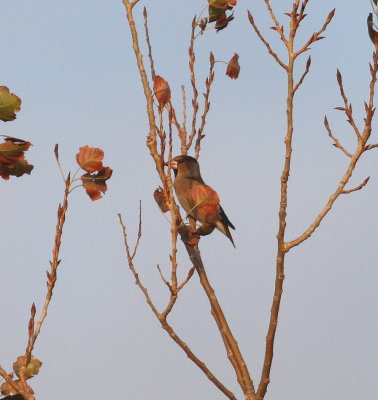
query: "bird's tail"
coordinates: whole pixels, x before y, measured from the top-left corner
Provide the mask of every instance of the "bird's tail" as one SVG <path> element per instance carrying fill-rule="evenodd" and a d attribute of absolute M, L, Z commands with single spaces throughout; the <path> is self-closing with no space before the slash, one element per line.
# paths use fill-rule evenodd
<path fill-rule="evenodd" d="M 221 221 L 217 221 L 216 224 L 217 229 L 220 231 L 229 238 L 232 243 L 234 247 L 235 249 L 236 247 L 233 240 L 232 236 L 228 227 L 225 223 Z"/>

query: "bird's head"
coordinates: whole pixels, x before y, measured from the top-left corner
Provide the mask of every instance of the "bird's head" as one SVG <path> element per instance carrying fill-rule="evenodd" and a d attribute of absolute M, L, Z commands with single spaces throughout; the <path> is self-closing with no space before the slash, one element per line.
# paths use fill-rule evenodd
<path fill-rule="evenodd" d="M 174 172 L 175 177 L 180 176 L 190 178 L 200 178 L 200 170 L 198 162 L 195 158 L 187 155 L 182 155 L 174 157 L 171 161 L 170 165 Z"/>

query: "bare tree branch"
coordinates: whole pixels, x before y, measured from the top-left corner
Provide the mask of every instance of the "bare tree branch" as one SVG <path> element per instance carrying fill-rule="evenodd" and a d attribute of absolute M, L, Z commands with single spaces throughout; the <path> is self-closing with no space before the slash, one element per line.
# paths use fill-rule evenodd
<path fill-rule="evenodd" d="M 288 70 L 288 66 L 282 62 L 280 58 L 278 56 L 272 49 L 267 41 L 263 36 L 259 30 L 253 18 L 252 14 L 248 10 L 248 16 L 249 20 L 257 35 L 262 42 L 266 47 L 268 51 L 268 52 L 276 61 L 281 67 L 287 71 Z"/>
<path fill-rule="evenodd" d="M 227 350 L 227 355 L 236 373 L 238 382 L 242 389 L 246 399 L 252 399 L 255 394 L 255 391 L 252 380 L 237 343 L 231 331 L 212 287 L 209 281 L 203 264 L 198 245 L 192 246 L 189 245 L 184 241 L 188 254 L 199 276 L 201 284 L 209 300 L 211 307 L 211 312 L 221 334 Z M 179 232 L 185 236 L 185 232 Z"/>
<path fill-rule="evenodd" d="M 203 132 L 205 127 L 207 114 L 210 108 L 210 103 L 209 98 L 212 84 L 214 80 L 214 57 L 212 53 L 210 53 L 210 69 L 209 74 L 206 80 L 206 92 L 203 94 L 205 99 L 204 108 L 201 118 L 201 125 L 198 130 L 195 148 L 195 157 L 197 158 L 199 157 L 200 147 L 201 142 L 204 137 Z"/>
<path fill-rule="evenodd" d="M 143 293 L 148 304 L 163 328 L 169 335 L 182 349 L 186 353 L 187 357 L 195 363 L 203 372 L 211 382 L 231 400 L 237 400 L 233 393 L 224 386 L 212 373 L 208 368 L 191 350 L 188 346 L 176 333 L 167 321 L 166 318 L 170 310 L 172 309 L 174 300 L 171 298 L 167 308 L 163 313 L 160 313 L 154 305 L 146 288 L 141 282 L 138 274 L 136 271 L 131 254 L 129 244 L 128 244 L 126 227 L 123 222 L 121 214 L 118 214 L 119 221 L 121 226 L 124 240 L 124 244 L 129 267 L 133 274 L 137 285 Z M 137 232 L 139 237 L 140 228 Z M 140 214 L 140 227 L 141 225 L 141 216 Z"/>
<path fill-rule="evenodd" d="M 294 240 L 287 242 L 284 246 L 286 251 L 298 245 L 308 238 L 313 234 L 333 205 L 340 194 L 346 194 L 354 191 L 359 190 L 367 184 L 368 179 L 356 188 L 349 190 L 344 190 L 345 186 L 349 181 L 359 159 L 364 152 L 377 146 L 371 145 L 366 146 L 366 141 L 370 138 L 372 121 L 374 114 L 374 97 L 376 78 L 378 71 L 378 57 L 376 51 L 373 54 L 373 62 L 370 66 L 371 77 L 370 88 L 370 96 L 369 105 L 365 107 L 366 117 L 364 118 L 365 126 L 362 135 L 361 135 L 356 126 L 353 119 L 352 112 L 349 102 L 344 92 L 342 78 L 341 74 L 337 70 L 337 80 L 339 85 L 341 97 L 342 97 L 345 105 L 345 113 L 349 116 L 351 121 L 348 121 L 352 126 L 356 134 L 358 141 L 354 154 L 349 153 L 340 145 L 335 147 L 340 148 L 343 152 L 351 158 L 350 162 L 344 175 L 341 179 L 336 189 L 329 199 L 322 211 L 319 214 L 305 232 L 304 232 Z M 338 143 L 335 138 L 331 136 L 335 142 L 335 146 Z"/>
<path fill-rule="evenodd" d="M 288 41 L 285 36 L 284 34 L 284 30 L 282 25 L 280 25 L 271 7 L 270 2 L 269 0 L 264 0 L 267 8 L 272 19 L 275 25 L 273 29 L 277 31 L 279 33 L 280 37 L 280 38 L 287 48 L 288 44 Z M 298 1 L 296 0 L 293 4 L 293 8 L 295 8 L 297 5 Z"/>
<path fill-rule="evenodd" d="M 309 50 L 309 46 L 315 42 L 320 40 L 324 38 L 325 37 L 320 36 L 327 28 L 327 27 L 332 20 L 334 16 L 335 12 L 334 8 L 328 15 L 325 22 L 324 23 L 320 30 L 314 33 L 303 46 L 301 49 L 295 52 L 294 57 L 295 58 L 302 53 Z"/>

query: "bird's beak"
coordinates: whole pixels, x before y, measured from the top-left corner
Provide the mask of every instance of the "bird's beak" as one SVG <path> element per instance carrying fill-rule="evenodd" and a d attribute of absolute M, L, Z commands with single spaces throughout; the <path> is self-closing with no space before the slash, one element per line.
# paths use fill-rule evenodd
<path fill-rule="evenodd" d="M 169 164 L 171 168 L 172 169 L 177 170 L 178 168 L 178 162 L 174 159 L 172 159 L 169 163 Z"/>

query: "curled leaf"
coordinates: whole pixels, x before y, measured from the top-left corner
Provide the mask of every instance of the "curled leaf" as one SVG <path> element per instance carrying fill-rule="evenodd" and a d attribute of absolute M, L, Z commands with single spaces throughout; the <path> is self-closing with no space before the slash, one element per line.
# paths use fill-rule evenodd
<path fill-rule="evenodd" d="M 154 80 L 154 83 L 153 87 L 154 93 L 159 103 L 160 108 L 161 107 L 165 107 L 163 106 L 170 101 L 171 97 L 171 91 L 168 82 L 164 79 L 161 76 L 157 75 Z"/>
<path fill-rule="evenodd" d="M 32 357 L 29 363 L 26 367 L 25 372 L 25 378 L 28 379 L 38 374 L 39 372 L 40 367 L 42 366 L 42 362 L 36 358 Z M 25 355 L 18 357 L 16 361 L 13 364 L 13 369 L 15 373 L 18 377 L 20 377 L 19 373 L 20 375 L 21 368 L 25 366 L 26 361 L 27 357 Z"/>
<path fill-rule="evenodd" d="M 28 150 L 31 145 L 31 143 L 23 140 L 7 136 L 5 136 L 5 141 L 0 144 L 0 176 L 4 179 L 8 180 L 10 176 L 14 176 L 19 177 L 26 173 L 29 174 L 33 168 L 33 166 L 29 164 L 25 158 L 24 153 Z"/>
<path fill-rule="evenodd" d="M 229 15 L 231 16 L 226 16 L 226 14 L 223 14 L 222 17 L 221 17 L 216 21 L 215 28 L 217 31 L 217 32 L 226 28 L 228 25 L 234 18 L 233 14 Z"/>
<path fill-rule="evenodd" d="M 236 0 L 208 0 L 209 6 L 209 15 L 208 22 L 216 22 L 215 27 L 217 31 L 221 30 L 227 27 L 230 22 L 234 19 L 233 14 L 227 16 L 226 11 L 233 9 L 237 2 Z"/>
<path fill-rule="evenodd" d="M 80 167 L 87 172 L 91 173 L 102 170 L 103 166 L 102 161 L 104 156 L 104 152 L 100 149 L 87 146 L 80 147 L 79 152 L 76 156 L 76 160 Z"/>
<path fill-rule="evenodd" d="M 371 40 L 374 45 L 375 45 L 376 49 L 378 49 L 378 33 L 374 28 L 373 17 L 372 13 L 369 13 L 367 20 L 368 33 Z"/>
<path fill-rule="evenodd" d="M 238 61 L 239 57 L 239 56 L 236 52 L 229 62 L 227 66 L 226 73 L 231 79 L 237 79 L 239 75 L 240 70 L 240 66 Z"/>
<path fill-rule="evenodd" d="M 21 99 L 17 96 L 9 91 L 9 89 L 5 86 L 0 86 L 0 119 L 5 122 L 14 120 L 16 117 L 15 113 L 19 111 L 21 106 Z"/>
<path fill-rule="evenodd" d="M 164 189 L 159 186 L 154 192 L 153 196 L 160 209 L 163 213 L 165 213 L 170 210 L 169 209 L 167 202 L 166 194 L 164 190 Z"/>
<path fill-rule="evenodd" d="M 106 193 L 107 189 L 106 181 L 111 177 L 112 173 L 112 169 L 108 167 L 104 167 L 96 174 L 91 174 L 89 173 L 82 175 L 80 179 L 82 180 L 84 189 L 85 189 L 89 197 L 94 201 L 100 199 L 103 195 L 100 193 Z"/>

